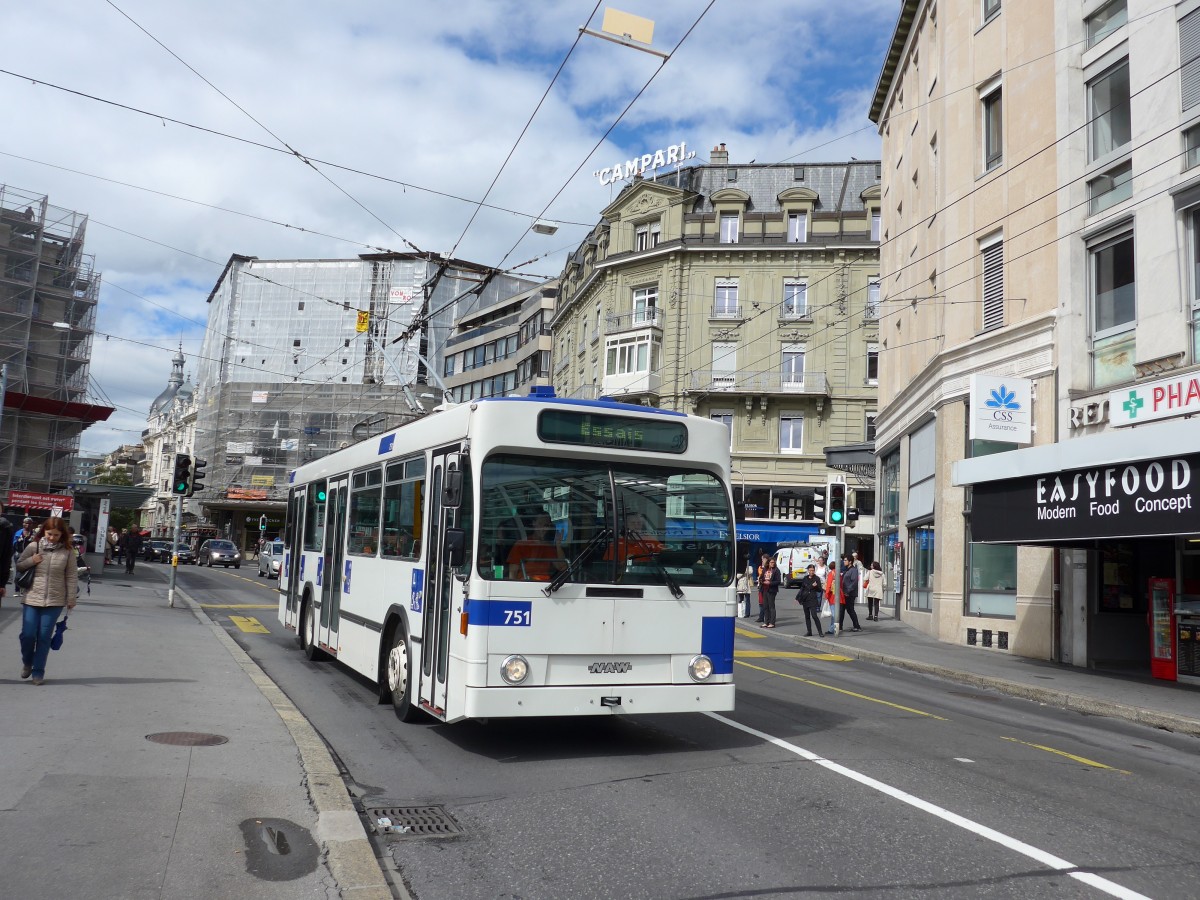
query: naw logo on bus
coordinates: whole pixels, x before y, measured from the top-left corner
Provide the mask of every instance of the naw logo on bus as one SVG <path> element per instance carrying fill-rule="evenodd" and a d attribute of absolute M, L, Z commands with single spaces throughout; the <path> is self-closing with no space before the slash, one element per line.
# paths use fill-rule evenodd
<path fill-rule="evenodd" d="M 423 570 L 418 569 L 414 569 L 412 575 L 410 609 L 414 612 L 421 612 L 423 605 Z"/>

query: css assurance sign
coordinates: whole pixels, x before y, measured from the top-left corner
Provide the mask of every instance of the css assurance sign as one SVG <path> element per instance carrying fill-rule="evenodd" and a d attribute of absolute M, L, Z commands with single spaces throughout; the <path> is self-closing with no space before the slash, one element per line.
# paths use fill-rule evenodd
<path fill-rule="evenodd" d="M 1032 443 L 1032 381 L 1026 378 L 972 374 L 970 378 L 970 406 L 969 437 L 973 440 L 986 440 L 1022 444 Z"/>

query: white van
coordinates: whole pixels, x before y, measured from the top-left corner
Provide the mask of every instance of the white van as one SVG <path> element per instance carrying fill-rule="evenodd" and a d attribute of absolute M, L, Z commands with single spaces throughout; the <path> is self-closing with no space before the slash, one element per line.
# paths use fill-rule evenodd
<path fill-rule="evenodd" d="M 809 564 L 817 564 L 819 556 L 827 550 L 824 546 L 807 544 L 781 545 L 775 554 L 776 563 L 782 575 L 783 586 L 789 588 L 797 587 Z"/>

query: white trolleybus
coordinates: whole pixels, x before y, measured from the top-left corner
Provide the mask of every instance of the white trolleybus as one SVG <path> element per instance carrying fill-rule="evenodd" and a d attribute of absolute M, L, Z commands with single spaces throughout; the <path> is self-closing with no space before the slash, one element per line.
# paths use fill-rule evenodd
<path fill-rule="evenodd" d="M 726 425 L 693 416 L 624 404 L 554 398 L 553 388 L 536 388 L 529 397 L 486 399 L 454 406 L 306 465 L 291 474 L 279 615 L 309 658 L 332 657 L 378 684 L 381 703 L 391 702 L 405 722 L 426 714 L 445 722 L 496 717 L 725 711 L 733 709 L 734 539 L 729 485 L 729 437 Z"/>

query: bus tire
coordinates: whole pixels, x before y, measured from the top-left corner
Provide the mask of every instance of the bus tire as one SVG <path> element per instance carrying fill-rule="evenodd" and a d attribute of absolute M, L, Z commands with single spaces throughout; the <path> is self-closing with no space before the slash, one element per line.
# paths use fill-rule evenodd
<path fill-rule="evenodd" d="M 420 719 L 420 712 L 412 703 L 412 681 L 411 654 L 408 640 L 403 628 L 396 627 L 392 635 L 392 641 L 385 664 L 386 688 L 391 700 L 395 714 L 403 722 L 410 723 Z"/>
<path fill-rule="evenodd" d="M 316 622 L 310 597 L 306 595 L 302 603 L 298 634 L 298 639 L 304 656 L 311 661 L 320 661 L 326 657 L 317 645 L 315 638 Z"/>

